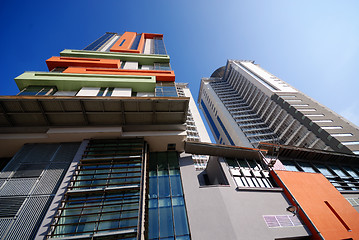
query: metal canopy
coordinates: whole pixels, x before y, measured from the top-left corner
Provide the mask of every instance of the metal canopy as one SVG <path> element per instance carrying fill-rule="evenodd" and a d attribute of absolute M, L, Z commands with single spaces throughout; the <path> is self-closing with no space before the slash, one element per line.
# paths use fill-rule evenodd
<path fill-rule="evenodd" d="M 266 150 L 259 149 L 249 148 L 234 146 L 215 144 L 200 142 L 185 142 L 185 152 L 187 153 L 203 155 L 218 156 L 222 157 L 237 158 L 256 159 L 260 159 L 261 157 L 262 156 L 258 153 L 261 151 L 265 154 L 266 154 Z"/>
<path fill-rule="evenodd" d="M 95 97 L 33 96 L 0 96 L 0 127 L 20 127 L 59 126 L 91 126 L 122 125 L 161 124 L 184 124 L 186 120 L 188 108 L 189 98 L 181 97 Z"/>
<path fill-rule="evenodd" d="M 359 156 L 354 154 L 349 154 L 331 151 L 328 151 L 316 149 L 312 149 L 292 146 L 282 145 L 278 145 L 269 143 L 265 143 L 261 142 L 258 147 L 264 149 L 268 150 L 268 154 L 273 154 L 273 152 L 276 148 L 279 150 L 279 159 L 298 159 L 310 161 L 325 162 L 340 163 L 355 164 L 359 164 Z"/>

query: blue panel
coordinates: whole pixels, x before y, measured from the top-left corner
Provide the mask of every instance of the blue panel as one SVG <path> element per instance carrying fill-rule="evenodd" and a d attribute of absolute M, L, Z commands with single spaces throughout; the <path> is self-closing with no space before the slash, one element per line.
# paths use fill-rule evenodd
<path fill-rule="evenodd" d="M 217 119 L 224 132 L 228 139 L 231 145 L 235 145 L 229 134 L 221 120 L 217 115 Z"/>
<path fill-rule="evenodd" d="M 157 176 L 153 176 L 155 177 L 150 177 L 149 180 L 149 197 L 152 198 L 157 198 L 158 191 L 157 184 Z"/>
<path fill-rule="evenodd" d="M 133 43 L 132 44 L 131 48 L 129 49 L 136 50 L 137 50 L 140 40 L 141 36 L 141 34 L 137 34 L 135 39 Z"/>
<path fill-rule="evenodd" d="M 188 230 L 187 220 L 186 211 L 184 206 L 174 206 L 173 209 L 174 218 L 175 230 L 176 235 L 184 235 L 189 234 L 189 228 Z"/>
<path fill-rule="evenodd" d="M 173 224 L 172 211 L 171 207 L 161 207 L 163 208 L 159 208 L 159 214 L 160 232 L 160 237 L 162 238 L 174 236 L 173 228 Z"/>
<path fill-rule="evenodd" d="M 171 188 L 172 196 L 181 196 L 183 195 L 181 183 L 181 179 L 179 175 L 175 175 L 177 176 L 173 176 L 169 177 L 171 178 Z"/>
<path fill-rule="evenodd" d="M 220 134 L 210 114 L 204 102 L 203 101 L 202 99 L 201 101 L 201 105 L 211 126 L 214 132 L 217 139 L 218 141 Z"/>
<path fill-rule="evenodd" d="M 159 195 L 160 199 L 162 197 L 166 197 L 170 196 L 170 192 L 169 177 L 167 176 L 159 176 L 158 179 Z"/>

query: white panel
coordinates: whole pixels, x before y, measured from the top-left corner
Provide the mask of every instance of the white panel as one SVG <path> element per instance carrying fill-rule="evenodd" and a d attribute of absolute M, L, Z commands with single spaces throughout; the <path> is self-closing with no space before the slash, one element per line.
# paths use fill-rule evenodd
<path fill-rule="evenodd" d="M 140 97 L 154 97 L 154 93 L 150 92 L 137 92 L 137 95 L 135 96 Z"/>
<path fill-rule="evenodd" d="M 113 91 L 113 92 L 111 96 L 118 96 L 127 97 L 131 97 L 132 91 L 132 89 L 130 88 L 115 88 Z"/>
<path fill-rule="evenodd" d="M 153 65 L 142 65 L 141 69 L 146 70 L 153 70 Z"/>
<path fill-rule="evenodd" d="M 117 41 L 120 37 L 118 36 L 113 37 L 105 46 L 104 45 L 100 51 L 102 52 L 109 51 L 110 47 L 112 47 L 113 43 L 115 43 L 115 41 Z"/>
<path fill-rule="evenodd" d="M 144 54 L 151 54 L 152 42 L 154 41 L 151 39 L 145 39 L 145 41 Z"/>
<path fill-rule="evenodd" d="M 97 96 L 97 95 L 100 90 L 100 88 L 90 87 L 83 87 L 77 94 L 76 96 Z"/>
<path fill-rule="evenodd" d="M 138 68 L 138 62 L 132 62 L 126 61 L 124 65 L 123 69 L 133 69 L 137 70 Z"/>

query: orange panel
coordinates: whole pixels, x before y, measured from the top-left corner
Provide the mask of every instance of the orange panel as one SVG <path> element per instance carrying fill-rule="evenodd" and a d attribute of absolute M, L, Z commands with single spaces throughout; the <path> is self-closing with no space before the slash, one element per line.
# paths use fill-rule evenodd
<path fill-rule="evenodd" d="M 149 76 L 156 76 L 156 81 L 159 82 L 159 81 L 174 82 L 175 80 L 175 76 L 174 71 L 151 70 L 139 70 L 121 69 L 117 69 L 95 68 L 91 68 L 73 67 L 69 67 L 63 72 L 66 73 L 79 73 L 84 74 L 82 73 L 93 74 L 101 74 L 122 75 L 128 75 Z"/>
<path fill-rule="evenodd" d="M 299 204 L 303 211 L 298 211 L 300 215 L 310 229 L 313 235 L 313 239 L 321 239 L 319 234 L 315 230 L 311 222 L 314 224 L 317 229 L 326 240 L 351 239 L 359 239 L 359 214 L 341 194 L 322 174 L 314 173 L 283 171 L 270 172 L 271 174 L 279 186 L 283 187 L 286 195 L 293 205 L 296 205 L 292 198 Z"/>
<path fill-rule="evenodd" d="M 140 51 L 136 49 L 137 50 L 134 50 L 130 49 L 134 40 L 135 40 L 137 33 L 133 32 L 125 32 L 119 39 L 111 48 L 110 51 L 113 52 L 129 52 L 140 53 Z"/>
<path fill-rule="evenodd" d="M 120 60 L 112 59 L 103 59 L 87 58 L 65 57 L 51 57 L 50 59 L 46 60 L 46 63 L 48 67 L 49 71 L 50 71 L 56 67 L 69 67 L 73 66 L 82 67 L 91 67 L 112 68 L 120 68 L 121 64 Z"/>
<path fill-rule="evenodd" d="M 141 33 L 141 37 L 137 49 L 130 49 L 134 40 L 135 40 L 137 33 L 133 32 L 125 32 L 115 44 L 111 47 L 110 51 L 113 52 L 119 52 L 138 53 L 142 53 L 143 51 L 144 45 L 145 43 L 145 39 L 151 39 L 155 37 L 162 37 L 163 39 L 163 34 Z"/>

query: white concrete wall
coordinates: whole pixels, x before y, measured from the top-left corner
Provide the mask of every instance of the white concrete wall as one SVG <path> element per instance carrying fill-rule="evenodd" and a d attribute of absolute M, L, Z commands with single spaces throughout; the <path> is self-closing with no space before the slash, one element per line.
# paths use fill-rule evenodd
<path fill-rule="evenodd" d="M 185 94 L 186 97 L 190 97 L 189 108 L 192 114 L 193 119 L 194 119 L 197 130 L 200 137 L 200 141 L 203 142 L 207 142 L 211 143 L 211 140 L 207 131 L 204 124 L 197 107 L 191 93 L 189 88 L 183 88 L 183 90 Z"/>
<path fill-rule="evenodd" d="M 218 122 L 217 118 L 218 115 L 226 129 L 233 141 L 236 146 L 248 147 L 252 147 L 251 143 L 248 140 L 235 121 L 222 102 L 218 97 L 208 82 L 203 84 L 202 95 L 205 90 L 209 98 L 214 105 L 214 108 L 217 110 L 217 116 L 216 116 L 214 112 L 207 102 L 205 96 L 201 97 L 204 101 L 211 116 L 225 144 L 231 145 L 229 141 L 222 128 Z"/>
<path fill-rule="evenodd" d="M 152 46 L 153 39 L 145 39 L 144 54 L 151 54 Z"/>

